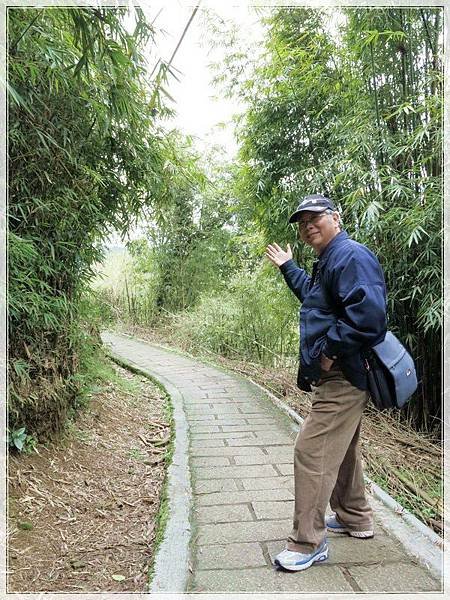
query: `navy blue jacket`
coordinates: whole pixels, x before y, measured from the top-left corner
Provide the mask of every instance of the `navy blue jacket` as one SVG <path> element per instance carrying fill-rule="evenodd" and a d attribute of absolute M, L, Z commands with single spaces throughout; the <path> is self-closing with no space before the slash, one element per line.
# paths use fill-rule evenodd
<path fill-rule="evenodd" d="M 300 363 L 298 384 L 301 389 L 307 391 L 321 378 L 320 357 L 322 353 L 335 361 L 342 370 L 345 377 L 355 386 L 363 390 L 367 389 L 367 377 L 362 354 L 363 350 L 383 340 L 387 329 L 386 304 L 386 290 L 383 272 L 377 257 L 365 246 L 349 238 L 345 231 L 341 231 L 330 242 L 322 252 L 313 267 L 311 277 L 291 259 L 279 267 L 287 284 L 301 302 L 300 315 Z"/>

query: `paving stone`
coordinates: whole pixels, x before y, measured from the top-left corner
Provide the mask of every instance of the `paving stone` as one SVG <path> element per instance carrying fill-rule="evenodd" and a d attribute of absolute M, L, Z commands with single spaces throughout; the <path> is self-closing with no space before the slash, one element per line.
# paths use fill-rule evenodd
<path fill-rule="evenodd" d="M 206 425 L 202 425 L 198 426 L 191 426 L 189 429 L 190 432 L 194 434 L 203 433 L 208 433 L 219 432 L 221 431 L 219 427 L 220 426 Z"/>
<path fill-rule="evenodd" d="M 199 415 L 194 418 L 190 417 L 189 419 L 189 423 L 194 426 L 213 425 L 213 426 L 234 425 L 247 425 L 246 421 L 241 416 L 237 416 L 231 415 L 229 416 L 225 415 L 219 418 L 214 414 L 208 414 L 206 415 Z"/>
<path fill-rule="evenodd" d="M 226 432 L 249 431 L 273 431 L 273 427 L 271 425 L 261 424 L 256 424 L 248 423 L 250 424 L 241 425 L 223 426 L 223 431 Z"/>
<path fill-rule="evenodd" d="M 277 436 L 272 439 L 269 438 L 265 439 L 257 438 L 255 433 L 255 438 L 251 440 L 247 439 L 233 439 L 229 440 L 229 446 L 241 446 L 250 445 L 263 447 L 270 446 L 274 446 L 285 445 L 289 442 L 289 438 L 281 438 L 281 436 Z"/>
<path fill-rule="evenodd" d="M 210 403 L 207 399 L 199 398 L 198 396 L 189 394 L 183 393 L 184 397 L 184 407 L 187 412 L 194 411 L 201 411 L 204 407 L 209 408 Z"/>
<path fill-rule="evenodd" d="M 205 405 L 212 404 L 222 404 L 233 403 L 232 397 L 221 397 L 216 399 L 212 399 L 211 397 L 207 395 L 204 392 L 200 394 L 194 395 L 193 394 L 190 400 L 190 404 L 197 404 L 201 407 Z"/>
<path fill-rule="evenodd" d="M 404 568 L 398 561 L 402 554 L 391 539 L 384 536 L 376 537 L 370 540 L 359 540 L 342 535 L 338 536 L 332 534 L 328 537 L 329 555 L 325 565 L 341 565 L 352 572 L 355 562 L 362 563 L 369 563 L 373 561 L 374 557 L 378 554 L 376 561 L 379 564 L 381 555 L 386 560 L 393 560 L 397 568 Z M 272 564 L 275 556 L 285 548 L 286 544 L 285 540 L 280 541 L 268 542 L 267 547 Z M 382 591 L 379 587 L 369 591 Z M 372 566 L 377 567 L 376 562 Z"/>
<path fill-rule="evenodd" d="M 276 466 L 282 475 L 293 475 L 294 471 L 294 467 L 292 462 L 291 464 L 277 464 Z"/>
<path fill-rule="evenodd" d="M 196 573 L 191 591 L 204 592 L 291 592 L 295 594 L 319 592 L 353 592 L 352 588 L 338 568 L 324 565 L 315 565 L 301 573 L 290 573 L 276 570 L 272 567 L 265 567 L 241 569 L 217 570 L 212 571 L 203 570 Z"/>
<path fill-rule="evenodd" d="M 293 477 L 278 476 L 274 477 L 260 478 L 255 478 L 247 479 L 243 478 L 241 481 L 245 490 L 258 490 L 275 489 L 286 488 L 292 490 L 294 489 L 294 482 Z"/>
<path fill-rule="evenodd" d="M 234 390 L 229 390 L 225 392 L 216 392 L 212 391 L 206 392 L 207 397 L 213 402 L 216 398 L 219 400 L 225 399 L 225 400 L 229 399 L 238 402 L 245 402 L 251 399 L 244 394 L 246 393 L 239 389 L 232 389 Z"/>
<path fill-rule="evenodd" d="M 223 432 L 206 434 L 208 433 L 201 433 L 197 434 L 195 433 L 191 433 L 191 439 L 196 440 L 207 440 L 224 439 L 228 440 L 241 439 L 246 439 L 250 440 L 256 438 L 252 432 L 244 432 L 240 431 L 238 432 L 233 432 L 227 433 Z"/>
<path fill-rule="evenodd" d="M 431 577 L 424 567 L 409 562 L 399 563 L 351 566 L 347 570 L 364 592 L 416 592 L 441 591 L 441 583 L 437 580 Z"/>
<path fill-rule="evenodd" d="M 218 447 L 207 448 L 200 446 L 191 449 L 191 456 L 233 456 L 257 454 L 263 456 L 262 449 L 258 447 L 256 448 L 246 446 L 240 447 L 226 447 L 222 446 Z"/>
<path fill-rule="evenodd" d="M 186 413 L 188 417 L 204 414 L 238 414 L 242 416 L 238 409 L 235 405 L 226 403 L 222 404 L 217 404 L 212 407 L 210 406 L 198 407 L 198 406 L 186 409 Z"/>
<path fill-rule="evenodd" d="M 216 421 L 215 416 L 214 414 L 202 414 L 200 413 L 193 416 L 191 414 L 189 417 L 189 422 L 193 422 L 193 423 L 205 421 L 210 422 L 214 422 Z"/>
<path fill-rule="evenodd" d="M 197 545 L 204 545 L 222 543 L 260 541 L 271 541 L 285 539 L 287 534 L 292 530 L 292 519 L 287 520 L 260 521 L 229 523 L 225 523 L 218 526 L 209 524 L 199 525 L 198 530 Z"/>
<path fill-rule="evenodd" d="M 259 464 L 273 464 L 284 465 L 293 464 L 293 459 L 294 451 L 292 446 L 269 446 L 267 449 L 267 453 L 268 454 L 264 453 L 265 461 Z M 250 463 L 243 462 L 239 464 L 252 464 Z"/>
<path fill-rule="evenodd" d="M 328 538 L 329 545 L 332 550 L 329 561 L 334 564 L 343 563 L 349 564 L 354 563 L 378 563 L 381 561 L 398 561 L 405 557 L 404 547 L 394 538 L 389 537 L 385 535 L 379 535 L 375 534 L 374 538 L 364 540 L 351 537 L 347 535 L 329 533 Z"/>
<path fill-rule="evenodd" d="M 253 403 L 249 404 L 245 403 L 237 403 L 234 405 L 238 407 L 240 412 L 244 414 L 252 414 L 262 416 L 266 415 L 265 408 L 264 406 L 258 406 Z"/>
<path fill-rule="evenodd" d="M 206 467 L 200 467 L 196 469 L 196 475 L 197 479 L 212 479 L 235 478 L 269 477 L 275 475 L 274 469 L 269 465 L 258 466 L 233 466 L 212 468 Z"/>
<path fill-rule="evenodd" d="M 237 568 L 265 566 L 266 562 L 261 547 L 258 543 L 235 543 L 237 544 L 211 545 L 207 547 L 199 547 L 196 556 L 196 570 L 213 569 L 230 569 Z"/>
<path fill-rule="evenodd" d="M 254 521 L 253 516 L 248 505 L 242 504 L 238 504 L 234 505 L 208 506 L 199 506 L 194 510 L 196 523 L 213 523 L 218 524 L 247 521 Z"/>
<path fill-rule="evenodd" d="M 233 396 L 237 398 L 241 401 L 248 401 L 248 402 L 258 399 L 258 394 L 253 393 L 252 388 L 248 389 L 244 386 L 240 385 L 233 385 L 229 383 L 225 386 L 226 393 L 227 395 Z M 207 393 L 212 397 L 216 392 L 213 390 L 209 390 Z M 225 393 L 223 392 L 218 392 L 216 397 L 222 397 Z"/>
<path fill-rule="evenodd" d="M 254 491 L 256 490 L 229 492 L 221 492 L 199 495 L 196 498 L 196 504 L 205 506 L 210 505 L 233 504 L 253 502 L 254 500 L 263 501 L 290 500 L 294 498 L 294 494 L 290 490 L 282 488 L 283 489 L 263 490 Z M 286 516 L 291 516 L 292 513 Z"/>
<path fill-rule="evenodd" d="M 185 379 L 181 382 L 177 382 L 177 387 L 184 392 L 185 390 L 190 391 L 195 391 L 202 394 L 202 390 L 200 388 L 201 383 L 200 376 L 196 376 L 198 377 L 187 379 Z"/>
<path fill-rule="evenodd" d="M 190 446 L 193 450 L 195 448 L 218 447 L 224 447 L 225 445 L 224 440 L 222 439 L 208 439 L 204 440 L 200 439 L 201 440 L 191 440 L 190 442 Z"/>
<path fill-rule="evenodd" d="M 354 593 L 358 586 L 364 592 L 410 593 L 440 591 L 440 582 L 406 552 L 396 539 L 385 533 L 381 525 L 377 523 L 375 539 L 361 540 L 342 535 L 329 533 L 330 556 L 328 560 L 301 573 L 279 572 L 265 562 L 266 550 L 272 558 L 285 547 L 285 538 L 291 531 L 294 494 L 293 465 L 293 447 L 296 434 L 287 417 L 276 408 L 265 394 L 243 379 L 141 342 L 112 336 L 114 349 L 137 365 L 163 376 L 182 392 L 186 416 L 191 428 L 190 452 L 195 506 L 198 518 L 194 520 L 198 535 L 194 548 L 198 549 L 193 580 L 198 591 L 223 592 L 290 592 L 298 595 L 333 592 Z"/>
<path fill-rule="evenodd" d="M 276 462 L 285 464 L 293 462 L 294 452 L 294 446 L 291 444 L 287 444 L 289 445 L 274 447 L 269 447 L 267 450 L 267 455 L 274 459 Z"/>
<path fill-rule="evenodd" d="M 235 461 L 236 465 L 257 465 L 272 464 L 273 462 L 268 455 L 262 454 L 262 453 L 258 455 L 254 454 L 239 456 L 235 456 Z"/>
<path fill-rule="evenodd" d="M 181 385 L 177 384 L 177 387 L 186 398 L 186 396 L 201 397 L 206 398 L 206 392 L 202 390 L 198 384 L 193 382 L 191 383 L 186 383 L 186 385 Z"/>
<path fill-rule="evenodd" d="M 235 491 L 237 490 L 237 486 L 235 481 L 231 479 L 217 480 L 193 480 L 193 490 L 194 494 L 198 494 L 199 499 L 203 494 L 206 496 L 212 495 L 216 493 Z"/>
<path fill-rule="evenodd" d="M 218 456 L 204 456 L 202 457 L 196 457 L 192 458 L 191 463 L 194 468 L 200 467 L 219 466 L 230 466 L 230 461 L 228 457 Z"/>
<path fill-rule="evenodd" d="M 236 417 L 232 416 L 228 417 L 224 416 L 226 417 L 218 418 L 216 419 L 214 424 L 216 424 L 222 426 L 246 426 L 248 425 L 245 420 L 241 417 L 236 416 Z"/>
<path fill-rule="evenodd" d="M 280 444 L 282 443 L 287 446 L 288 445 L 292 445 L 296 436 L 292 433 L 289 433 L 283 429 L 280 428 L 272 432 L 262 431 L 255 434 L 258 439 L 271 441 L 273 439 L 278 439 Z M 284 442 L 281 441 L 284 440 Z"/>
<path fill-rule="evenodd" d="M 212 400 L 210 410 L 214 411 L 217 414 L 239 414 L 242 419 L 242 414 L 237 403 L 229 401 L 226 403 L 214 403 Z"/>
<path fill-rule="evenodd" d="M 284 457 L 287 461 L 288 458 L 285 451 L 281 453 L 275 454 L 275 457 L 272 453 L 268 454 L 258 455 L 253 455 L 242 456 L 236 459 L 236 464 L 244 465 L 255 464 L 275 464 L 280 462 Z"/>
<path fill-rule="evenodd" d="M 293 516 L 294 504 L 293 500 L 289 501 L 260 501 L 259 500 L 252 502 L 252 505 L 256 515 L 257 519 L 270 519 L 289 518 Z"/>
<path fill-rule="evenodd" d="M 148 361 L 144 359 L 144 365 L 160 374 L 172 376 L 173 375 L 185 379 L 184 375 L 189 376 L 193 374 L 192 370 L 188 368 L 181 368 L 174 364 L 169 364 L 159 365 L 155 362 L 147 365 Z M 195 381 L 193 378 L 191 381 Z"/>

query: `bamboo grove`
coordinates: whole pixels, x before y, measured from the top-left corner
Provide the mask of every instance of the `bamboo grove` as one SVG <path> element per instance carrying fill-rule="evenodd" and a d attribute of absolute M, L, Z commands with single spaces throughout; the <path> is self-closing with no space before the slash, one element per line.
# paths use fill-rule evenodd
<path fill-rule="evenodd" d="M 141 47 L 152 43 L 154 32 L 139 9 L 135 13 L 135 27 L 131 34 L 123 25 L 126 9 L 14 9 L 8 11 L 9 174 L 9 429 L 23 427 L 39 437 L 60 429 L 68 414 L 77 404 L 84 377 L 85 362 L 92 350 L 96 322 L 88 301 L 87 284 L 93 274 L 92 266 L 102 255 L 102 242 L 111 230 L 125 232 L 145 207 L 161 205 L 174 192 L 173 173 L 180 178 L 187 168 L 176 151 L 177 141 L 154 123 L 154 115 L 167 113 L 164 85 L 169 69 L 159 68 L 156 87 L 149 82 Z"/>
<path fill-rule="evenodd" d="M 409 346 L 418 364 L 421 387 L 409 409 L 409 416 L 416 426 L 440 430 L 441 382 L 441 320 L 442 100 L 442 13 L 440 9 L 345 9 L 340 20 L 330 27 L 330 13 L 306 9 L 282 9 L 266 20 L 270 32 L 265 54 L 258 64 L 250 65 L 250 76 L 232 87 L 248 101 L 249 109 L 241 121 L 241 171 L 238 185 L 242 208 L 247 216 L 264 234 L 265 241 L 293 238 L 286 228 L 286 216 L 300 194 L 316 192 L 325 193 L 337 201 L 342 211 L 344 226 L 352 236 L 376 251 L 385 269 L 389 296 L 389 325 Z M 298 246 L 297 259 L 308 264 L 309 256 Z"/>
<path fill-rule="evenodd" d="M 313 256 L 295 241 L 295 230 L 286 222 L 299 197 L 312 192 L 326 193 L 339 204 L 347 232 L 377 252 L 385 270 L 389 295 L 389 326 L 408 344 L 417 364 L 421 385 L 405 416 L 420 430 L 439 432 L 441 415 L 441 336 L 442 86 L 442 10 L 429 8 L 331 9 L 288 8 L 264 10 L 261 14 L 266 33 L 264 47 L 255 51 L 239 48 L 233 35 L 215 19 L 205 20 L 213 44 L 223 46 L 226 57 L 216 69 L 221 92 L 240 100 L 246 108 L 236 119 L 239 153 L 231 164 L 217 148 L 201 155 L 181 133 L 164 131 L 163 124 L 171 101 L 164 88 L 171 69 L 165 65 L 150 82 L 141 49 L 153 45 L 154 31 L 138 9 L 133 34 L 123 26 L 125 9 L 9 9 L 8 30 L 9 152 L 9 331 L 10 429 L 26 426 L 26 430 L 42 436 L 60 428 L 69 412 L 77 405 L 89 354 L 104 305 L 93 303 L 91 285 L 104 240 L 112 230 L 124 233 L 139 219 L 144 223 L 142 239 L 129 243 L 130 260 L 118 291 L 106 290 L 102 296 L 110 305 L 108 314 L 149 328 L 169 325 L 179 334 L 213 352 L 269 364 L 295 364 L 297 351 L 296 306 L 275 270 L 262 259 L 266 243 L 294 244 L 296 260 L 310 268 Z"/>

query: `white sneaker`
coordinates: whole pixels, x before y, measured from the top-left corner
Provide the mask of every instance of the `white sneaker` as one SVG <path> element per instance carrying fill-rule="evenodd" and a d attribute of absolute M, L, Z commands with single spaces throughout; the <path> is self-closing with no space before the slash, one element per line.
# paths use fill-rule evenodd
<path fill-rule="evenodd" d="M 338 521 L 335 515 L 326 518 L 326 524 L 327 530 L 336 533 L 346 533 L 353 537 L 357 538 L 366 539 L 374 537 L 374 533 L 373 529 L 369 530 L 361 531 L 351 530 L 346 526 Z"/>
<path fill-rule="evenodd" d="M 328 547 L 326 541 L 313 553 L 306 554 L 285 549 L 275 557 L 274 564 L 281 567 L 286 570 L 293 571 L 299 571 L 304 570 L 311 566 L 315 562 L 322 562 L 328 558 Z"/>

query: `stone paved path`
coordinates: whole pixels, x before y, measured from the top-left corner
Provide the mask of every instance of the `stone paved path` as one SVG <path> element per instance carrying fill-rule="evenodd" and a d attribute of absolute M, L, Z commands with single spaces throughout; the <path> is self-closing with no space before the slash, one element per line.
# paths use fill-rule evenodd
<path fill-rule="evenodd" d="M 288 573 L 275 570 L 271 558 L 284 547 L 284 540 L 290 530 L 293 505 L 293 444 L 296 433 L 292 421 L 257 387 L 240 377 L 180 355 L 137 340 L 113 334 L 106 334 L 102 337 L 115 354 L 158 377 L 163 377 L 181 392 L 189 428 L 189 455 L 193 493 L 191 557 L 192 569 L 187 591 L 201 592 L 404 592 L 439 591 L 441 583 L 403 549 L 402 545 L 380 523 L 376 522 L 376 536 L 371 540 L 360 540 L 336 534 L 329 534 L 330 555 L 328 560 L 301 573 Z"/>

